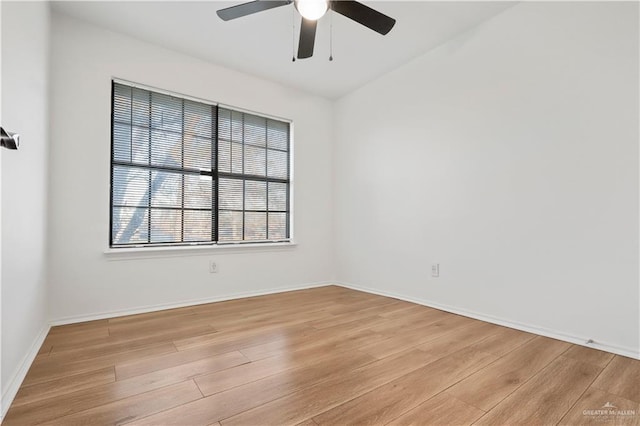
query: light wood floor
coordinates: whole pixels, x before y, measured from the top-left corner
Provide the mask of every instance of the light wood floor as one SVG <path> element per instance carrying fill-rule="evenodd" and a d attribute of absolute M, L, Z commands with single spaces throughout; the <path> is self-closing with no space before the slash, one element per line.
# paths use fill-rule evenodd
<path fill-rule="evenodd" d="M 332 286 L 52 328 L 5 419 L 4 425 L 97 425 L 120 424 L 153 425 L 231 425 L 452 424 L 506 425 L 523 424 L 640 424 L 640 361 L 634 360 L 388 298 Z M 606 404 L 614 405 L 611 416 L 596 415 L 587 410 L 600 410 Z"/>

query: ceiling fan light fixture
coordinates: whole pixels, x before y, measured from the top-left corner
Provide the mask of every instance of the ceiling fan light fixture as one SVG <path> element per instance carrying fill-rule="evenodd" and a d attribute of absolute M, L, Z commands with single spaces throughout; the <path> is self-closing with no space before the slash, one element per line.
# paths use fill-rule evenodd
<path fill-rule="evenodd" d="M 320 19 L 327 12 L 328 8 L 328 0 L 294 0 L 295 7 L 302 16 L 305 19 L 314 21 Z"/>

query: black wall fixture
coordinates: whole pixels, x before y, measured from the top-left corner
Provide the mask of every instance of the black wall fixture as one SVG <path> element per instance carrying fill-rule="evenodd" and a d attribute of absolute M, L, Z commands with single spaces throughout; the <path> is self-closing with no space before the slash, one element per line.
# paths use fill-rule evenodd
<path fill-rule="evenodd" d="M 19 134 L 5 131 L 1 126 L 0 129 L 0 146 L 8 149 L 17 150 L 19 146 L 20 136 Z"/>

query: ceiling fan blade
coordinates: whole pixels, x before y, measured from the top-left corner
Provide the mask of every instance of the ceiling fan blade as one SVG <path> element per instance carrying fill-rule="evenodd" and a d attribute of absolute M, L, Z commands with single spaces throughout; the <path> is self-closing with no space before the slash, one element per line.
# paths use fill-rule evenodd
<path fill-rule="evenodd" d="M 313 54 L 316 34 L 317 20 L 309 20 L 302 18 L 299 43 L 298 48 L 298 59 L 310 58 Z"/>
<path fill-rule="evenodd" d="M 292 3 L 292 0 L 275 1 L 261 0 L 257 0 L 222 9 L 217 11 L 218 16 L 223 20 L 227 21 L 245 16 L 285 5 Z"/>
<path fill-rule="evenodd" d="M 345 0 L 335 0 L 331 2 L 331 7 L 334 11 L 343 15 L 383 35 L 385 35 L 392 29 L 396 22 L 396 20 L 373 9 L 357 1 Z"/>

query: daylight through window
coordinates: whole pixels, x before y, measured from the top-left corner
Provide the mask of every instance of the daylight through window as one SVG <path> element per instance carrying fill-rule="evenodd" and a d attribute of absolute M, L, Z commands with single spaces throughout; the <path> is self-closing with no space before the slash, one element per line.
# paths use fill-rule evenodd
<path fill-rule="evenodd" d="M 112 112 L 111 208 L 111 246 L 167 245 L 288 241 L 290 237 L 290 123 L 140 88 L 113 81 Z"/>

